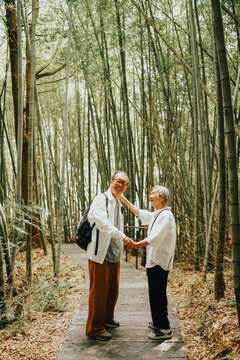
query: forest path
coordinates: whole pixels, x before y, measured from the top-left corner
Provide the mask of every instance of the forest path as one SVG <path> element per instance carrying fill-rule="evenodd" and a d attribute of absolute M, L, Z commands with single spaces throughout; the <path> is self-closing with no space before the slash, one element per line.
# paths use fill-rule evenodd
<path fill-rule="evenodd" d="M 112 340 L 107 342 L 100 342 L 87 338 L 85 334 L 85 324 L 87 316 L 88 284 L 87 254 L 74 244 L 63 244 L 63 254 L 72 256 L 74 264 L 80 265 L 84 272 L 83 294 L 79 308 L 72 319 L 68 334 L 60 350 L 57 360 L 86 360 L 119 359 L 138 360 L 142 359 L 146 360 L 165 359 L 186 359 L 183 341 L 181 334 L 179 321 L 177 315 L 172 306 L 169 306 L 169 316 L 173 332 L 173 336 L 171 340 L 166 340 L 162 342 L 152 341 L 147 338 L 149 330 L 147 326 L 150 316 L 150 311 L 148 303 L 148 296 L 146 276 L 145 273 L 135 269 L 133 265 L 125 261 L 122 261 L 121 268 L 120 289 L 120 293 L 115 313 L 116 315 L 116 320 L 120 321 L 121 326 L 119 328 L 112 330 Z"/>

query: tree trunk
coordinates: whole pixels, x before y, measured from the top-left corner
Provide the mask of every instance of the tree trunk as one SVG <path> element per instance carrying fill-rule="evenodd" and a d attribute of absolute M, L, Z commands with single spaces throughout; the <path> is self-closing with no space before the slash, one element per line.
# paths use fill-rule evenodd
<path fill-rule="evenodd" d="M 123 118 L 124 124 L 126 131 L 126 136 L 127 152 L 126 154 L 127 162 L 125 163 L 123 168 L 129 173 L 130 186 L 129 187 L 129 196 L 131 201 L 134 202 L 135 200 L 135 184 L 136 168 L 136 164 L 134 161 L 134 143 L 132 133 L 132 129 L 131 125 L 128 95 L 127 77 L 126 68 L 125 42 L 124 37 L 125 30 L 124 27 L 124 21 L 125 20 L 121 21 L 120 8 L 119 0 L 114 0 L 116 12 L 117 30 L 119 46 L 119 50 L 121 71 L 121 91 L 123 110 Z M 134 224 L 134 217 L 129 213 L 128 225 L 133 226 Z M 130 232 L 130 237 L 134 237 L 134 232 Z"/>
<path fill-rule="evenodd" d="M 60 266 L 61 248 L 61 244 L 64 237 L 64 198 L 65 190 L 66 168 L 67 144 L 67 139 L 68 133 L 67 135 L 68 125 L 68 95 L 69 73 L 70 39 L 68 39 L 66 66 L 65 90 L 64 108 L 64 112 L 62 120 L 63 121 L 62 126 L 62 134 L 63 140 L 61 158 L 60 181 L 60 185 L 59 202 L 57 208 L 57 232 L 56 241 L 57 239 L 56 248 L 56 262 L 55 275 L 57 278 L 60 274 Z"/>
<path fill-rule="evenodd" d="M 194 252 L 194 262 L 195 270 L 200 270 L 199 263 L 200 254 L 199 231 L 199 202 L 200 198 L 199 193 L 200 188 L 199 163 L 199 122 L 201 122 L 201 116 L 200 97 L 199 90 L 200 92 L 199 81 L 199 69 L 197 49 L 196 44 L 195 21 L 193 17 L 192 0 L 189 0 L 189 12 L 191 28 L 191 44 L 193 67 L 193 100 L 194 122 L 194 169 L 195 167 L 194 176 L 194 207 L 193 230 Z"/>
<path fill-rule="evenodd" d="M 38 8 L 38 0 L 32 0 L 32 21 L 30 31 L 30 78 L 29 85 L 30 83 L 29 96 L 29 112 L 28 135 L 28 163 L 27 172 L 28 176 L 27 201 L 29 213 L 29 222 L 27 239 L 26 258 L 26 283 L 27 287 L 31 287 L 32 275 L 32 228 L 33 230 L 32 224 L 33 220 L 32 216 L 33 208 L 32 210 L 33 202 L 33 175 L 34 143 L 35 103 L 35 37 L 36 27 Z"/>
<path fill-rule="evenodd" d="M 6 302 L 5 295 L 6 297 L 5 290 L 5 286 L 4 267 L 4 257 L 2 244 L 2 240 L 5 239 L 5 243 L 7 241 L 5 237 L 4 230 L 3 219 L 1 215 L 0 218 L 0 329 L 2 328 L 5 322 L 6 318 Z"/>
<path fill-rule="evenodd" d="M 216 44 L 217 54 L 219 63 L 221 84 L 223 99 L 223 105 L 225 125 L 225 134 L 227 146 L 228 173 L 229 195 L 231 222 L 232 251 L 233 263 L 233 276 L 235 293 L 238 319 L 240 326 L 240 234 L 239 211 L 238 179 L 237 159 L 236 152 L 236 143 L 234 123 L 234 118 L 232 104 L 230 81 L 227 58 L 224 33 L 220 2 L 219 0 L 211 0 L 212 8 L 213 20 L 214 36 Z"/>
<path fill-rule="evenodd" d="M 6 306 L 5 291 L 4 272 L 4 259 L 3 254 L 1 240 L 1 236 L 0 239 L 0 329 L 2 329 L 6 320 Z"/>
<path fill-rule="evenodd" d="M 18 63 L 18 53 L 17 30 L 17 24 L 16 9 L 16 5 L 15 0 L 5 0 L 6 17 L 6 21 L 8 33 L 8 39 L 10 54 L 11 69 L 12 83 L 12 88 L 13 104 L 15 124 L 15 138 L 17 143 L 18 120 Z"/>
<path fill-rule="evenodd" d="M 214 284 L 215 290 L 215 299 L 218 300 L 224 297 L 225 286 L 224 277 L 224 250 L 226 234 L 226 203 L 227 199 L 226 178 L 225 151 L 224 128 L 224 118 L 223 107 L 222 90 L 221 86 L 220 77 L 219 63 L 217 53 L 215 56 L 216 80 L 216 86 L 217 108 L 218 135 L 218 167 L 219 177 L 218 206 L 218 228 L 217 247 L 216 251 L 215 274 Z"/>
<path fill-rule="evenodd" d="M 17 140 L 17 174 L 16 197 L 16 202 L 20 205 L 22 201 L 22 159 L 23 137 L 23 82 L 22 59 L 22 23 L 21 4 L 21 0 L 17 0 L 17 32 L 18 62 L 18 117 Z"/>

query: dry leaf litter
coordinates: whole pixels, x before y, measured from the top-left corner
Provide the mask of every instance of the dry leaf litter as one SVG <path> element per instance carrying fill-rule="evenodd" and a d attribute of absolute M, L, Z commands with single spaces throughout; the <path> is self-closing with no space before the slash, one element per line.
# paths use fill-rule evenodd
<path fill-rule="evenodd" d="M 62 270 L 58 285 L 55 284 L 52 274 L 52 268 L 50 255 L 44 257 L 41 250 L 34 250 L 34 277 L 31 292 L 27 292 L 23 288 L 25 268 L 23 254 L 18 257 L 16 272 L 17 286 L 19 290 L 19 296 L 14 300 L 22 302 L 22 314 L 19 320 L 6 328 L 0 331 L 0 360 L 55 360 L 69 328 L 70 321 L 74 313 L 79 306 L 82 291 L 83 275 L 80 268 L 74 265 L 70 257 L 62 256 Z M 228 360 L 240 360 L 240 332 L 237 321 L 234 293 L 232 287 L 231 269 L 225 271 L 226 289 L 226 297 L 218 302 L 214 298 L 214 276 L 211 272 L 207 277 L 207 281 L 203 282 L 201 273 L 196 273 L 185 265 L 177 264 L 170 275 L 168 292 L 169 300 L 175 307 L 179 317 L 188 360 L 211 360 L 215 359 Z"/>

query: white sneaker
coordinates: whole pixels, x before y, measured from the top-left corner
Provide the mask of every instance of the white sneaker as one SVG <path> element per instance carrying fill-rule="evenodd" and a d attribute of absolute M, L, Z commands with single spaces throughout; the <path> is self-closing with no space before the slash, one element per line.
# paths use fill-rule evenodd
<path fill-rule="evenodd" d="M 171 329 L 159 329 L 159 331 L 155 331 L 151 332 L 148 334 L 148 338 L 152 340 L 162 340 L 171 339 L 172 337 L 172 333 Z"/>
<path fill-rule="evenodd" d="M 149 328 L 154 331 L 158 331 L 161 329 L 153 325 L 153 322 L 149 322 L 148 324 L 148 328 Z"/>

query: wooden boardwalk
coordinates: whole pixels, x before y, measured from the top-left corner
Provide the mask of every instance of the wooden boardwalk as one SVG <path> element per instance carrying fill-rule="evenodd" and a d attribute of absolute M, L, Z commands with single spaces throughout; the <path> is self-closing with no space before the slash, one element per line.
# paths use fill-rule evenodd
<path fill-rule="evenodd" d="M 78 310 L 72 320 L 68 334 L 60 350 L 57 360 L 86 360 L 119 359 L 137 360 L 142 359 L 146 360 L 165 359 L 186 359 L 179 323 L 174 310 L 170 307 L 169 312 L 169 316 L 173 332 L 173 339 L 160 342 L 152 341 L 147 338 L 148 330 L 147 325 L 150 320 L 150 312 L 148 303 L 147 284 L 145 273 L 135 269 L 132 264 L 122 261 L 121 272 L 120 293 L 115 313 L 116 320 L 120 322 L 121 326 L 119 328 L 112 330 L 112 340 L 105 342 L 101 342 L 90 339 L 85 336 L 85 323 L 87 315 L 88 282 L 86 253 L 79 248 L 75 244 L 63 245 L 64 254 L 72 256 L 74 262 L 78 264 L 83 268 L 85 276 L 84 293 Z"/>

